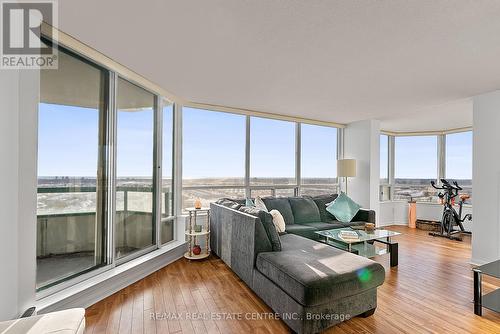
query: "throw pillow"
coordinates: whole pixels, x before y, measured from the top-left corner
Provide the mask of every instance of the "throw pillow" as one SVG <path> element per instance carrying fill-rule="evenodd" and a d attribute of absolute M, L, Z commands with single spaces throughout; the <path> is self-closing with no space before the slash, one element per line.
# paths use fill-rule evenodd
<path fill-rule="evenodd" d="M 249 207 L 243 206 L 238 210 L 251 215 L 260 219 L 272 248 L 273 251 L 281 251 L 281 242 L 277 231 L 273 223 L 273 218 L 269 212 L 262 210 L 258 209 L 255 207 Z"/>
<path fill-rule="evenodd" d="M 355 202 L 345 194 L 341 193 L 334 201 L 327 205 L 326 210 L 335 216 L 339 221 L 344 223 L 348 223 L 352 220 L 359 210 L 361 206 Z"/>
<path fill-rule="evenodd" d="M 333 215 L 326 210 L 326 206 L 332 202 L 336 199 L 338 195 L 336 194 L 326 194 L 322 195 L 318 195 L 312 198 L 313 200 L 316 204 L 319 210 L 321 222 L 330 222 L 333 220 L 338 220 Z"/>
<path fill-rule="evenodd" d="M 222 205 L 229 208 L 237 210 L 241 207 L 241 204 L 237 203 L 231 199 L 223 198 L 218 200 L 214 203 Z"/>
<path fill-rule="evenodd" d="M 251 198 L 246 198 L 245 202 L 245 206 L 250 207 L 254 207 L 255 205 Z"/>
<path fill-rule="evenodd" d="M 256 208 L 264 211 L 269 212 L 269 211 L 265 204 L 261 198 L 262 197 L 257 196 L 255 199 L 255 206 Z"/>
<path fill-rule="evenodd" d="M 292 210 L 289 201 L 287 197 L 264 197 L 262 199 L 268 211 L 274 209 L 279 211 L 282 215 L 285 221 L 286 225 L 294 224 L 294 218 Z"/>
<path fill-rule="evenodd" d="M 321 221 L 320 214 L 318 208 L 316 204 L 310 197 L 305 196 L 303 197 L 289 197 L 289 202 L 293 213 L 294 219 L 295 224 L 314 223 Z"/>
<path fill-rule="evenodd" d="M 269 212 L 273 218 L 273 223 L 278 233 L 284 233 L 286 228 L 285 222 L 283 217 L 279 211 L 277 210 L 272 210 Z"/>

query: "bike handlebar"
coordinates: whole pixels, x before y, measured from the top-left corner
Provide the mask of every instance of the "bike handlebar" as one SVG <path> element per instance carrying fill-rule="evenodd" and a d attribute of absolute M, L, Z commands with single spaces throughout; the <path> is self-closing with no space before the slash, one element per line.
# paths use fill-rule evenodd
<path fill-rule="evenodd" d="M 439 190 L 445 190 L 449 191 L 453 190 L 456 192 L 457 192 L 464 189 L 460 187 L 456 181 L 453 181 L 453 185 L 448 181 L 445 179 L 441 179 L 442 186 L 440 187 L 436 186 L 435 181 L 431 181 L 431 186 L 436 189 Z"/>

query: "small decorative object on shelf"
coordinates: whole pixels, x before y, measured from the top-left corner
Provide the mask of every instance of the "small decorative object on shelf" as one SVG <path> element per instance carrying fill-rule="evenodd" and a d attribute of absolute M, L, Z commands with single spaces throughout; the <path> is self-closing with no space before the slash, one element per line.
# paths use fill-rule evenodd
<path fill-rule="evenodd" d="M 201 245 L 194 245 L 193 249 L 192 250 L 193 254 L 196 255 L 200 255 L 202 250 L 200 246 Z"/>
<path fill-rule="evenodd" d="M 194 206 L 195 209 L 200 210 L 202 208 L 202 204 L 200 199 L 198 197 L 195 201 Z"/>
<path fill-rule="evenodd" d="M 188 240 L 188 251 L 184 255 L 184 257 L 190 260 L 197 260 L 207 258 L 210 254 L 210 209 L 201 207 L 201 201 L 200 203 L 200 207 L 187 208 L 189 215 L 188 227 L 185 233 Z M 196 224 L 199 213 L 206 213 L 206 219 L 205 224 L 201 225 Z M 199 242 L 204 240 L 204 244 L 202 248 L 203 242 Z"/>
<path fill-rule="evenodd" d="M 365 230 L 368 231 L 374 231 L 375 229 L 375 224 L 373 223 L 365 223 Z"/>

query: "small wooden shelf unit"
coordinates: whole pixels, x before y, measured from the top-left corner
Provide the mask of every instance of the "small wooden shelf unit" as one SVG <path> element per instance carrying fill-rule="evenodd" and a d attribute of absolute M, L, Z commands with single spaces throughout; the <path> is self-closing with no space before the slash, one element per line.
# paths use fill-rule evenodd
<path fill-rule="evenodd" d="M 189 214 L 189 218 L 188 229 L 184 232 L 188 240 L 188 251 L 184 255 L 185 258 L 191 260 L 200 260 L 206 258 L 210 255 L 210 208 L 202 208 L 198 209 L 192 208 L 186 208 Z M 205 224 L 200 232 L 195 232 L 194 227 L 197 222 L 197 218 L 199 213 L 206 213 L 206 220 Z M 199 238 L 205 238 L 205 247 L 201 249 L 201 253 L 197 255 L 193 253 L 193 248 L 197 243 L 197 239 L 199 242 Z"/>

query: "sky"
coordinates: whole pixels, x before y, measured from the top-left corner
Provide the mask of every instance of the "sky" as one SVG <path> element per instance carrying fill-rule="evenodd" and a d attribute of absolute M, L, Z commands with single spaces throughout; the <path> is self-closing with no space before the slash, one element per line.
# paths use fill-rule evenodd
<path fill-rule="evenodd" d="M 98 142 L 98 113 L 95 109 L 45 104 L 41 103 L 39 110 L 39 154 L 38 176 L 88 176 L 95 177 L 97 168 Z M 212 112 L 184 107 L 183 118 L 183 177 L 188 178 L 220 177 L 243 178 L 245 171 L 245 116 L 219 112 Z M 251 117 L 251 177 L 293 177 L 295 160 L 295 123 Z M 153 156 L 153 109 L 146 109 L 139 112 L 118 112 L 117 173 L 118 177 L 137 176 L 151 177 Z M 336 177 L 336 151 L 337 129 L 312 125 L 302 125 L 302 176 L 307 177 Z M 435 136 L 396 137 L 396 178 L 435 178 L 437 174 L 437 149 Z M 470 179 L 472 172 L 472 132 L 447 135 L 447 174 L 449 178 Z M 172 137 L 170 131 L 164 131 L 163 157 L 164 174 L 171 173 L 172 151 Z M 172 106 L 164 109 L 163 129 L 172 129 Z M 381 178 L 385 167 L 383 162 L 386 157 L 386 141 L 381 137 Z"/>
<path fill-rule="evenodd" d="M 437 177 L 437 136 L 412 136 L 410 137 L 395 137 L 395 178 L 431 179 Z M 472 179 L 472 132 L 468 132 L 446 135 L 446 177 L 452 179 Z"/>
<path fill-rule="evenodd" d="M 208 112 L 204 110 L 184 107 L 183 112 L 183 178 L 223 177 L 234 177 L 244 178 L 245 172 L 245 136 L 246 120 L 245 116 L 219 112 Z M 295 123 L 255 117 L 251 117 L 250 128 L 250 177 L 295 177 Z M 302 176 L 307 177 L 336 177 L 336 153 L 337 129 L 321 126 L 303 125 L 302 130 Z"/>

